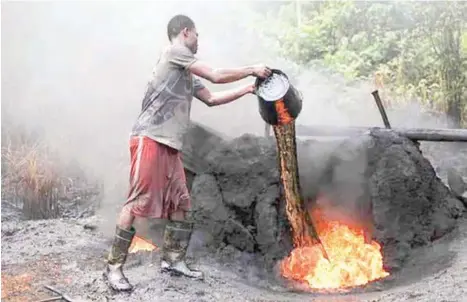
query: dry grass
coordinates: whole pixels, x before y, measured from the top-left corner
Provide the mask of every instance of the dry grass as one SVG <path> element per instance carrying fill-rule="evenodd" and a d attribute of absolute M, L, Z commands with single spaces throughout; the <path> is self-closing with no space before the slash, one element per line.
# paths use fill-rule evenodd
<path fill-rule="evenodd" d="M 30 139 L 24 139 L 10 136 L 3 139 L 2 150 L 2 198 L 23 207 L 23 212 L 28 219 L 40 219 L 55 218 L 59 216 L 58 200 L 63 193 L 69 180 L 61 177 L 60 169 L 51 152 L 47 149 L 45 145 Z"/>

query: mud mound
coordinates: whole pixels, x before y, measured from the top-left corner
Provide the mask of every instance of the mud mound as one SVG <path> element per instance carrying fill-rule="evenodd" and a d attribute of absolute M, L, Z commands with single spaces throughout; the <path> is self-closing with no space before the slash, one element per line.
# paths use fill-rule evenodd
<path fill-rule="evenodd" d="M 194 179 L 192 191 L 193 201 L 193 218 L 198 222 L 200 227 L 213 237 L 207 244 L 224 244 L 231 245 L 242 251 L 251 252 L 259 252 L 266 260 L 270 264 L 285 256 L 291 249 L 290 235 L 283 202 L 280 202 L 280 191 L 275 144 L 273 140 L 244 135 L 209 153 L 207 157 L 210 167 L 207 173 L 198 176 Z"/>
<path fill-rule="evenodd" d="M 407 139 L 394 134 L 375 130 L 365 135 L 338 142 L 298 142 L 298 154 L 302 191 L 311 204 L 315 202 L 327 209 L 329 215 L 339 215 L 339 219 L 361 225 L 371 237 L 382 244 L 385 264 L 388 269 L 397 269 L 408 256 L 412 248 L 424 245 L 442 236 L 451 230 L 465 207 L 449 190 L 437 176 L 429 161 L 422 155 L 417 145 Z M 210 167 L 207 173 L 195 177 L 193 185 L 193 209 L 192 216 L 199 228 L 211 235 L 207 243 L 216 246 L 223 244 L 231 245 L 242 251 L 254 252 L 263 257 L 269 267 L 289 253 L 291 249 L 289 227 L 285 214 L 278 174 L 275 140 L 244 135 L 210 152 L 207 157 Z"/>
<path fill-rule="evenodd" d="M 384 265 L 390 269 L 398 268 L 409 254 L 411 249 L 428 243 L 439 238 L 454 228 L 456 221 L 462 214 L 464 206 L 449 190 L 437 176 L 429 161 L 422 155 L 417 145 L 405 138 L 395 134 L 375 130 L 364 136 L 345 141 L 332 153 L 327 170 L 323 173 L 318 185 L 319 189 L 318 202 L 323 201 L 325 208 L 330 208 L 333 213 L 343 213 L 354 222 L 362 223 L 371 236 L 383 245 Z"/>

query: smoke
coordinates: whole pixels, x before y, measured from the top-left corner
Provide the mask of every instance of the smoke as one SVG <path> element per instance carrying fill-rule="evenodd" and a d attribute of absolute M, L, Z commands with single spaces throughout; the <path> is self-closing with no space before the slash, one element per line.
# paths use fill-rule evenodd
<path fill-rule="evenodd" d="M 322 124 L 375 126 L 383 124 L 371 95 L 372 85 L 366 82 L 349 85 L 341 78 L 315 66 L 299 66 L 280 58 L 260 39 L 254 24 L 247 22 L 248 2 L 219 1 L 201 2 L 186 1 L 124 2 L 59 1 L 53 2 L 8 2 L 2 4 L 2 127 L 11 122 L 43 133 L 47 142 L 65 158 L 78 162 L 86 173 L 104 184 L 104 203 L 115 209 L 123 203 L 126 192 L 129 166 L 128 135 L 139 112 L 144 91 L 159 52 L 167 44 L 166 25 L 172 15 L 183 13 L 193 18 L 200 34 L 199 58 L 217 67 L 230 67 L 260 63 L 284 70 L 304 96 L 303 110 L 297 121 L 300 125 Z M 244 133 L 263 134 L 264 124 L 259 115 L 256 97 L 247 96 L 238 101 L 224 106 L 209 108 L 194 99 L 191 118 L 232 138 Z M 410 108 L 402 114 L 389 112 L 389 117 L 394 125 L 416 126 L 419 108 Z M 229 88 L 240 84 L 213 85 L 204 81 L 212 91 Z M 240 83 L 252 82 L 251 78 Z"/>

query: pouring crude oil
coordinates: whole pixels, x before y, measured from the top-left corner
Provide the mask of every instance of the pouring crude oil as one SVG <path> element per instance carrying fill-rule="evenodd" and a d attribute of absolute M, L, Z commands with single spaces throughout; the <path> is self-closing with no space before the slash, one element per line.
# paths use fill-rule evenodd
<path fill-rule="evenodd" d="M 257 79 L 256 84 L 256 94 L 258 98 L 260 115 L 266 123 L 272 125 L 276 139 L 280 177 L 284 192 L 286 204 L 286 212 L 288 220 L 291 226 L 293 242 L 295 247 L 301 247 L 319 244 L 325 257 L 329 260 L 329 258 L 314 226 L 312 219 L 305 206 L 304 200 L 301 194 L 296 144 L 295 121 L 302 109 L 302 98 L 298 91 L 291 85 L 287 76 L 280 70 L 274 69 L 269 77 L 265 79 Z"/>

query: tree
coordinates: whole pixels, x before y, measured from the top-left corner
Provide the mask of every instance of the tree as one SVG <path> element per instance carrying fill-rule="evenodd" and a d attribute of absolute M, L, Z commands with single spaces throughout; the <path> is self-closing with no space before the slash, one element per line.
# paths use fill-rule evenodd
<path fill-rule="evenodd" d="M 467 124 L 466 112 L 467 96 L 466 84 L 467 68 L 466 62 L 467 52 L 467 3 L 458 1 L 438 2 L 416 2 L 394 1 L 389 2 L 355 1 L 294 2 L 281 3 L 276 14 L 270 12 L 263 18 L 268 30 L 264 34 L 278 40 L 277 46 L 280 54 L 302 64 L 314 60 L 319 60 L 332 69 L 343 74 L 350 79 L 364 78 L 369 79 L 378 76 L 379 81 L 384 83 L 393 99 L 402 101 L 412 99 L 418 100 L 426 110 L 445 113 L 449 117 L 452 128 Z M 298 11 L 296 3 L 301 4 Z"/>

